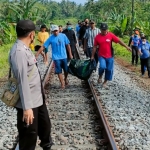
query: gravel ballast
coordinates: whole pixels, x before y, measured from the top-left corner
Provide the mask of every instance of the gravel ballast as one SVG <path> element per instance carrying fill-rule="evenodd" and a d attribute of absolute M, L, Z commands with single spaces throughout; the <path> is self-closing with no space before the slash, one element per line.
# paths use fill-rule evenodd
<path fill-rule="evenodd" d="M 139 86 L 137 81 L 130 77 L 130 71 L 124 70 L 116 63 L 114 73 L 114 80 L 108 83 L 109 89 L 102 88 L 101 84 L 97 84 L 97 79 L 98 77 L 97 72 L 93 74 L 91 78 L 94 83 L 94 87 L 99 91 L 100 95 L 100 101 L 105 109 L 104 110 L 105 114 L 107 114 L 107 117 L 113 132 L 116 140 L 121 150 L 150 150 L 150 92 L 144 89 Z M 16 142 L 16 138 L 18 134 L 16 126 L 16 109 L 10 108 L 5 105 L 0 101 L 0 150 L 9 150 L 13 147 Z M 41 55 L 38 60 L 38 65 L 42 78 L 44 77 L 47 67 L 43 64 Z"/>
<path fill-rule="evenodd" d="M 100 96 L 100 101 L 105 109 L 104 110 L 114 134 L 114 136 L 121 150 L 149 150 L 150 148 L 150 92 L 145 90 L 144 89 L 139 87 L 138 82 L 137 82 L 132 78 L 130 78 L 130 74 L 131 72 L 127 70 L 125 72 L 122 68 L 122 67 L 117 64 L 115 64 L 114 74 L 114 78 L 113 81 L 109 82 L 108 85 L 109 89 L 106 89 L 102 88 L 101 84 L 97 84 L 98 74 L 97 76 L 98 72 L 94 73 L 92 77 L 92 79 L 94 83 L 96 89 L 98 89 Z"/>

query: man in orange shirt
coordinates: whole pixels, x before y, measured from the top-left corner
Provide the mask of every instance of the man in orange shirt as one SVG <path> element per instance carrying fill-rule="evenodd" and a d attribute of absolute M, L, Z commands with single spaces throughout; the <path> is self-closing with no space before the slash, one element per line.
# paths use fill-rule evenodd
<path fill-rule="evenodd" d="M 41 30 L 38 34 L 38 42 L 39 40 L 41 47 L 43 45 L 45 41 L 49 38 L 49 34 L 50 33 L 46 32 L 46 25 L 42 25 L 40 30 Z M 44 52 L 45 50 L 45 54 L 43 53 L 41 53 L 44 58 L 44 61 L 47 66 L 48 62 L 48 56 L 47 51 L 48 53 L 48 48 L 45 48 Z"/>

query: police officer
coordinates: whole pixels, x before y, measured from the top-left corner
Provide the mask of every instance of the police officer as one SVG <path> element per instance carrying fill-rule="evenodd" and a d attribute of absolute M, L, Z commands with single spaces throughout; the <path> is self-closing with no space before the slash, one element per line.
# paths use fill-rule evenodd
<path fill-rule="evenodd" d="M 29 48 L 29 45 L 33 42 L 35 35 L 35 26 L 33 22 L 29 20 L 22 20 L 17 23 L 16 29 L 17 35 L 17 40 L 11 49 L 10 53 L 9 58 L 10 65 L 14 76 L 17 79 L 18 83 L 20 98 L 18 102 L 15 107 L 16 107 L 17 111 L 17 126 L 19 134 L 19 149 L 22 150 L 35 150 L 35 148 L 37 140 L 38 135 L 41 141 L 40 145 L 43 149 L 44 150 L 50 150 L 51 148 L 52 142 L 50 134 L 51 130 L 51 125 L 47 109 L 45 103 L 45 98 L 39 72 L 36 64 L 36 60 L 34 56 Z"/>
<path fill-rule="evenodd" d="M 129 42 L 128 46 L 132 45 L 132 65 L 134 65 L 134 60 L 135 62 L 136 67 L 138 64 L 138 47 L 140 43 L 140 38 L 138 29 L 135 29 L 134 31 L 134 35 L 131 36 Z"/>

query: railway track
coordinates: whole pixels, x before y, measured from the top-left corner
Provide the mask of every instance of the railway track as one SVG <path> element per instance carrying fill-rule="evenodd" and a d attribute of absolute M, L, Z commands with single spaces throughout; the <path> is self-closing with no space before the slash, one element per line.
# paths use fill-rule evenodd
<path fill-rule="evenodd" d="M 47 106 L 52 125 L 52 130 L 51 134 L 54 144 L 51 149 L 54 150 L 118 150 L 116 143 L 108 123 L 101 106 L 97 92 L 96 92 L 92 83 L 90 80 L 86 81 L 82 81 L 73 76 L 69 75 L 68 77 L 69 81 L 69 86 L 64 90 L 60 90 L 60 87 L 58 77 L 54 73 L 53 63 L 52 61 L 48 70 L 46 77 L 45 75 L 44 85 L 48 84 L 49 85 L 46 90 L 48 91 L 47 98 L 48 103 Z M 36 150 L 42 150 L 37 144 Z M 80 53 L 78 50 L 77 52 L 78 58 Z M 49 73 L 49 78 L 48 76 Z"/>

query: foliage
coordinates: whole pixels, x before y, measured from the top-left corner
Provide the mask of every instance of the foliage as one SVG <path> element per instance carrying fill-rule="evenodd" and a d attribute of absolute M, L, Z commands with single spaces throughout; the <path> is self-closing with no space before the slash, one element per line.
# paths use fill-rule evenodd
<path fill-rule="evenodd" d="M 111 31 L 120 36 L 127 35 L 131 34 L 132 30 L 137 27 L 138 27 L 142 30 L 141 31 L 148 35 L 150 34 L 150 26 L 149 22 L 150 18 L 150 11 L 149 9 L 150 5 L 150 1 L 144 1 L 138 0 L 134 1 L 134 11 L 133 15 L 134 17 L 133 22 L 134 20 L 133 26 L 134 24 L 133 28 L 131 27 L 132 21 L 131 23 L 132 16 L 131 12 L 132 4 L 132 0 L 100 0 L 96 1 L 92 0 L 88 0 L 88 1 L 85 5 L 85 13 L 90 13 L 89 17 L 92 19 L 96 20 L 98 23 L 101 22 L 107 22 L 109 25 Z"/>
<path fill-rule="evenodd" d="M 120 57 L 129 62 L 131 61 L 131 52 L 130 52 L 120 45 L 118 44 L 113 44 L 113 45 L 115 52 L 115 56 Z M 127 45 L 130 37 L 128 36 L 126 36 L 122 39 L 120 40 L 123 40 Z"/>
<path fill-rule="evenodd" d="M 65 25 L 67 21 L 68 20 L 72 22 L 73 23 L 77 23 L 77 19 L 68 19 L 71 18 L 80 18 L 83 13 L 84 9 L 83 10 L 84 7 L 68 0 L 62 0 L 60 3 L 58 2 L 46 0 L 1 0 L 0 3 L 1 8 L 0 13 L 0 19 L 1 23 L 0 26 L 0 33 L 2 33 L 0 36 L 0 44 L 4 44 L 9 43 L 14 41 L 15 34 L 14 32 L 15 26 L 14 26 L 19 20 L 24 19 L 29 19 L 31 20 L 38 25 L 45 24 L 49 27 L 50 23 L 53 22 L 57 24 L 60 24 Z"/>
<path fill-rule="evenodd" d="M 0 55 L 1 53 L 0 58 L 0 78 L 3 77 L 8 74 L 9 65 L 8 64 L 8 55 L 9 51 L 12 46 L 12 44 L 6 44 L 8 45 L 1 46 L 0 49 Z"/>

